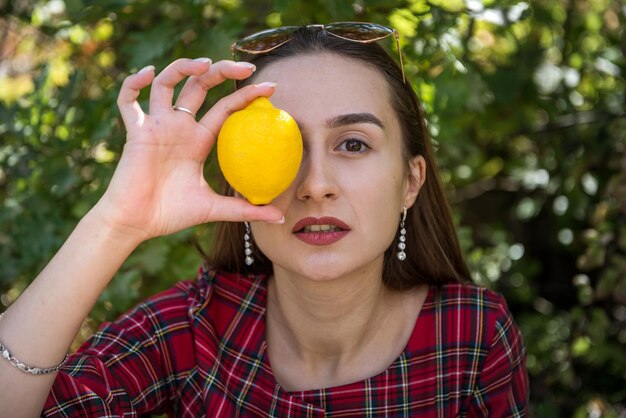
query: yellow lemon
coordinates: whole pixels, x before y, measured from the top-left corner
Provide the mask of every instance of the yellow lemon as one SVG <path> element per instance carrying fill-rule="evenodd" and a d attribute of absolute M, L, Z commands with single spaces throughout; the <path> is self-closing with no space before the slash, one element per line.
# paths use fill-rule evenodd
<path fill-rule="evenodd" d="M 231 186 L 253 204 L 258 205 L 267 204 L 280 194 L 285 191 L 296 177 L 302 158 L 303 147 L 301 134 L 296 122 L 288 113 L 273 106 L 268 97 L 259 97 L 243 109 L 234 113 L 226 119 L 218 135 L 217 152 L 220 169 Z"/>

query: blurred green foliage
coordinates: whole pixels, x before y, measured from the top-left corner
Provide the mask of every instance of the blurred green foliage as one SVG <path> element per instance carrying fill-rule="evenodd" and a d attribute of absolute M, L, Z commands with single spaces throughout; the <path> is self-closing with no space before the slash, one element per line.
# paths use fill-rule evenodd
<path fill-rule="evenodd" d="M 618 0 L 556 0 L 530 3 L 513 0 L 367 0 L 341 1 L 319 0 L 188 0 L 180 1 L 133 0 L 0 1 L 0 295 L 2 305 L 8 306 L 40 271 L 80 219 L 104 191 L 124 143 L 124 134 L 114 101 L 124 76 L 150 63 L 161 69 L 176 57 L 230 58 L 229 44 L 245 34 L 270 26 L 362 20 L 389 24 L 400 31 L 407 75 L 424 102 L 443 177 L 459 223 L 459 234 L 476 282 L 504 293 L 527 341 L 533 415 L 544 417 L 626 417 L 626 89 L 626 7 Z M 88 318 L 75 344 L 86 339 L 102 320 L 114 318 L 141 299 L 184 278 L 192 278 L 201 261 L 201 251 L 211 233 L 211 226 L 203 226 L 144 244 L 126 262 Z M 210 93 L 207 108 L 232 87 L 226 84 Z M 216 164 L 211 164 L 206 176 L 214 179 Z"/>

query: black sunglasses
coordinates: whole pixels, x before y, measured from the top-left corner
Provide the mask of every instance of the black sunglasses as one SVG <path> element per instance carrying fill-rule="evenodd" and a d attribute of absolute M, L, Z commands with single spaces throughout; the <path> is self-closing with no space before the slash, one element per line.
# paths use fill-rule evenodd
<path fill-rule="evenodd" d="M 400 47 L 398 32 L 394 29 L 386 26 L 373 23 L 359 22 L 336 22 L 327 24 L 313 24 L 304 26 L 307 28 L 318 28 L 333 36 L 350 41 L 361 43 L 368 43 L 375 42 L 393 35 L 395 39 L 399 57 L 399 63 L 401 68 L 403 81 L 406 83 L 404 70 L 402 53 Z M 235 60 L 235 50 L 250 54 L 262 54 L 267 53 L 283 45 L 292 39 L 294 33 L 303 26 L 285 26 L 283 27 L 268 29 L 248 36 L 232 44 L 231 49 L 233 60 Z"/>

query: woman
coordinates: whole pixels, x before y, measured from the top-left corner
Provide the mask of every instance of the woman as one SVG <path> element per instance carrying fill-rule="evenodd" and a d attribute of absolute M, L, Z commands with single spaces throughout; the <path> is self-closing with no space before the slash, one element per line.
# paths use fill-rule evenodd
<path fill-rule="evenodd" d="M 419 104 L 402 71 L 375 41 L 396 31 L 373 24 L 339 24 L 274 30 L 244 39 L 233 47 L 254 54 L 252 62 L 177 60 L 156 76 L 152 66 L 126 78 L 117 101 L 129 136 L 121 159 L 107 192 L 79 225 L 47 267 L 0 320 L 0 340 L 9 361 L 0 361 L 0 403 L 5 416 L 48 416 L 131 416 L 163 412 L 175 416 L 525 416 L 527 387 L 524 344 L 501 296 L 465 283 L 468 276 L 436 170 Z M 302 132 L 305 152 L 300 170 L 291 187 L 266 207 L 254 207 L 240 197 L 216 195 L 202 178 L 203 164 L 227 115 L 264 95 L 295 118 Z M 60 362 L 84 318 L 122 262 L 140 243 L 202 222 L 231 221 L 221 224 L 212 256 L 195 281 L 188 281 L 150 299 L 116 321 L 106 325 L 61 367 L 51 367 L 42 374 L 18 364 L 50 365 Z M 241 80 L 243 87 L 221 100 L 196 122 L 196 114 L 208 89 L 228 79 Z M 145 114 L 136 102 L 140 89 L 152 85 L 149 112 Z M 173 87 L 189 76 L 173 107 Z M 247 264 L 243 248 L 253 249 Z"/>

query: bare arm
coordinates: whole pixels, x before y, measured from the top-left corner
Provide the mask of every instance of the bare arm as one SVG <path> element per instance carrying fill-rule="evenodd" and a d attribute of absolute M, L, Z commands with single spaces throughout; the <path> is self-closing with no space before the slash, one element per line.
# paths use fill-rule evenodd
<path fill-rule="evenodd" d="M 0 341 L 21 361 L 31 366 L 50 367 L 62 360 L 81 324 L 121 264 L 140 243 L 153 237 L 169 234 L 197 224 L 213 221 L 279 220 L 282 214 L 273 206 L 256 207 L 241 199 L 221 196 L 212 191 L 202 176 L 202 168 L 225 118 L 258 96 L 272 94 L 274 86 L 262 85 L 247 87 L 221 100 L 197 122 L 188 113 L 172 111 L 173 88 L 186 77 L 190 76 L 175 104 L 197 111 L 201 105 L 208 89 L 228 78 L 242 79 L 251 75 L 252 69 L 226 61 L 212 65 L 206 61 L 177 60 L 155 77 L 154 71 L 149 68 L 126 79 L 120 92 L 118 103 L 128 134 L 124 152 L 109 187 L 99 202 L 80 222 L 62 247 L 46 267 L 0 320 Z M 33 375 L 22 372 L 0 357 L 0 417 L 38 417 L 57 374 Z M 152 85 L 149 114 L 144 113 L 136 101 L 140 89 Z"/>
<path fill-rule="evenodd" d="M 96 213 L 90 212 L 80 223 L 56 255 L 38 277 L 0 321 L 0 334 L 2 343 L 24 363 L 40 367 L 47 367 L 60 363 L 82 322 L 118 268 L 138 243 L 128 239 L 103 226 Z M 34 376 L 22 372 L 5 361 L 0 361 L 0 417 L 38 417 L 57 373 Z"/>

